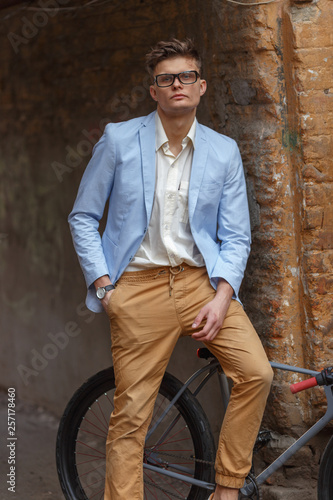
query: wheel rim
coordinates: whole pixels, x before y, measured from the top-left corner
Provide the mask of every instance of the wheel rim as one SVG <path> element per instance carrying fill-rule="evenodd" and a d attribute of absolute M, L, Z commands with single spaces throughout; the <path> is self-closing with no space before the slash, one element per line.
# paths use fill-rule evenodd
<path fill-rule="evenodd" d="M 108 430 L 109 417 L 113 409 L 113 399 L 114 389 L 110 389 L 92 402 L 81 419 L 79 426 L 75 443 L 75 466 L 77 474 L 77 483 L 84 494 L 83 498 L 95 500 L 102 500 L 104 496 L 105 466 L 105 443 Z M 194 477 L 200 464 L 195 463 L 194 458 L 196 453 L 190 430 L 185 421 L 174 406 L 171 411 L 146 443 L 144 455 L 144 463 L 174 471 L 189 476 Z M 144 469 L 144 500 L 188 499 L 195 498 L 194 492 L 196 488 L 185 482 L 168 477 L 161 473 Z M 169 403 L 169 399 L 159 393 L 156 401 L 152 423 L 153 425 Z"/>

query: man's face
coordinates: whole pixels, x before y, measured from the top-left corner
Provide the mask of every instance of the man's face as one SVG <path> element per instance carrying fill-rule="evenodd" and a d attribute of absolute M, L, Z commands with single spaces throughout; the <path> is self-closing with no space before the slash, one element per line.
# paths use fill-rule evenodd
<path fill-rule="evenodd" d="M 206 81 L 202 80 L 198 77 L 197 81 L 192 84 L 182 84 L 177 77 L 170 87 L 158 87 L 156 83 L 150 86 L 150 92 L 153 99 L 158 103 L 158 107 L 167 115 L 171 116 L 173 115 L 178 116 L 189 113 L 194 112 L 200 101 L 200 97 L 206 92 Z M 188 71 L 199 70 L 194 59 L 179 56 L 167 59 L 157 64 L 154 72 L 154 76 L 162 74 L 176 74 Z"/>

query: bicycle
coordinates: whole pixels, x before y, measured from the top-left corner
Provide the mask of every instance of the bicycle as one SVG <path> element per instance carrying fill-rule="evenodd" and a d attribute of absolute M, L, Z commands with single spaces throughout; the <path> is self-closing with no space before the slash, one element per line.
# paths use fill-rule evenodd
<path fill-rule="evenodd" d="M 156 402 L 153 416 L 146 440 L 143 466 L 145 499 L 156 499 L 205 500 L 214 489 L 214 469 L 215 447 L 209 421 L 196 397 L 213 375 L 217 374 L 220 386 L 222 399 L 225 409 L 228 402 L 230 391 L 230 385 L 217 360 L 207 348 L 199 348 L 198 357 L 205 358 L 209 362 L 193 374 L 185 384 L 169 373 L 165 373 Z M 115 387 L 113 367 L 100 372 L 88 379 L 74 394 L 67 406 L 60 422 L 57 438 L 56 449 L 57 470 L 62 490 L 67 500 L 103 499 L 105 474 L 105 444 Z M 262 472 L 257 475 L 250 474 L 240 492 L 239 498 L 251 498 L 255 500 L 260 499 L 260 486 L 297 451 L 328 424 L 333 418 L 333 368 L 331 367 L 319 372 L 278 363 L 270 362 L 273 368 L 312 376 L 311 378 L 291 385 L 293 393 L 318 385 L 323 385 L 327 403 L 326 414 L 319 420 Z M 329 440 L 321 459 L 318 478 L 318 500 L 333 500 L 333 434 Z M 257 448 L 266 444 L 270 439 L 270 431 L 260 431 L 256 444 Z M 201 375 L 205 375 L 192 392 L 188 389 Z"/>

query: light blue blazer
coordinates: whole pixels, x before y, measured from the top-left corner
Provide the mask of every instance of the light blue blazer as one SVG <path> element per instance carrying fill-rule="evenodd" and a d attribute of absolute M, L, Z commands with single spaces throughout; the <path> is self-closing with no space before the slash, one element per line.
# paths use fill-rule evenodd
<path fill-rule="evenodd" d="M 95 312 L 102 312 L 102 307 L 95 294 L 94 281 L 106 273 L 115 284 L 136 253 L 146 233 L 150 219 L 153 205 L 155 182 L 155 111 L 147 116 L 133 119 L 126 122 L 108 124 L 103 135 L 94 148 L 92 157 L 84 173 L 73 209 L 68 218 L 75 248 L 84 274 L 88 289 L 86 304 L 89 309 Z M 250 224 L 245 180 L 241 158 L 236 142 L 198 123 L 196 129 L 196 134 L 188 199 L 189 221 L 194 240 L 203 257 L 212 286 L 216 288 L 218 280 L 222 276 L 234 289 L 234 298 L 238 299 L 238 294 L 250 249 Z M 101 238 L 98 227 L 107 202 L 109 202 L 106 226 Z"/>

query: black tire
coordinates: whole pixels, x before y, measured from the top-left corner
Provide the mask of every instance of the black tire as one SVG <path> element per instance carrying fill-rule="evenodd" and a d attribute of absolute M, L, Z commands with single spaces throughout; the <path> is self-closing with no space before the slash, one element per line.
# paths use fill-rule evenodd
<path fill-rule="evenodd" d="M 104 495 L 105 446 L 109 417 L 113 408 L 113 396 L 115 384 L 113 367 L 98 373 L 86 381 L 73 395 L 66 408 L 59 425 L 56 447 L 57 470 L 62 490 L 67 500 L 102 500 Z M 212 463 L 215 457 L 215 447 L 208 420 L 200 405 L 187 388 L 172 409 L 173 414 L 166 423 L 161 423 L 162 429 L 157 428 L 149 440 L 145 448 L 145 462 L 166 467 L 179 473 L 184 467 L 191 470 L 195 478 L 214 483 L 214 472 Z M 144 469 L 145 500 L 153 498 L 160 500 L 177 498 L 191 500 L 206 500 L 208 491 L 199 487 Z M 156 402 L 152 424 L 156 419 L 156 414 L 161 412 L 182 386 L 181 382 L 167 372 L 163 379 Z M 172 426 L 162 444 L 159 440 L 172 421 Z M 207 464 L 193 459 L 193 457 L 211 463 Z"/>
<path fill-rule="evenodd" d="M 328 442 L 321 459 L 318 477 L 318 500 L 333 500 L 333 435 Z"/>

